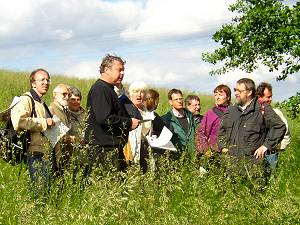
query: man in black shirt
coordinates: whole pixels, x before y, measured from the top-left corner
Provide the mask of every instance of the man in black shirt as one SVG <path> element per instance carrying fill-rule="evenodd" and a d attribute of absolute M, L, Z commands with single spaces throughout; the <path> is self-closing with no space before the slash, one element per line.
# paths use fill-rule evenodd
<path fill-rule="evenodd" d="M 89 165 L 101 166 L 106 167 L 111 165 L 116 166 L 121 170 L 124 166 L 124 161 L 123 146 L 127 143 L 129 130 L 135 129 L 139 125 L 139 120 L 135 118 L 130 118 L 123 105 L 119 102 L 118 97 L 114 90 L 114 86 L 122 82 L 124 75 L 124 66 L 125 62 L 120 57 L 109 55 L 104 57 L 100 66 L 100 79 L 97 80 L 91 88 L 88 95 L 87 104 L 88 113 L 89 115 L 87 121 L 87 128 L 85 134 L 86 141 L 90 144 L 89 153 Z"/>

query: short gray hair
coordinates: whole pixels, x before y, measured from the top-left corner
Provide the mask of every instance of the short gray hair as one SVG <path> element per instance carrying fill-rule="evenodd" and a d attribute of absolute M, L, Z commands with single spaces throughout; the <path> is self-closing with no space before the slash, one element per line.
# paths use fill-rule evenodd
<path fill-rule="evenodd" d="M 82 97 L 80 90 L 78 88 L 71 86 L 69 89 L 70 94 L 74 94 L 73 95 L 80 98 L 81 101 Z"/>
<path fill-rule="evenodd" d="M 128 89 L 129 94 L 134 93 L 132 92 L 140 90 L 143 91 L 147 91 L 148 87 L 146 83 L 142 81 L 133 81 L 135 82 L 131 83 Z"/>
<path fill-rule="evenodd" d="M 111 69 L 113 65 L 114 61 L 118 61 L 123 65 L 127 62 L 120 57 L 113 55 L 108 54 L 102 59 L 101 66 L 100 64 L 99 70 L 101 74 L 104 73 L 105 69 L 105 68 L 109 68 Z"/>

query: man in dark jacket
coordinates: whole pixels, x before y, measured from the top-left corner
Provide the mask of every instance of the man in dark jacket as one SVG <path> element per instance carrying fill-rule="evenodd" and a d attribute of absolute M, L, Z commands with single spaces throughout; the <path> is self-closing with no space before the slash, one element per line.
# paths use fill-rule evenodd
<path fill-rule="evenodd" d="M 241 162 L 241 160 L 251 161 L 253 163 L 258 164 L 264 157 L 267 150 L 272 149 L 282 140 L 286 130 L 286 126 L 274 111 L 270 105 L 266 104 L 261 105 L 257 98 L 255 95 L 255 83 L 250 79 L 244 78 L 237 81 L 235 91 L 236 100 L 237 104 L 229 107 L 228 112 L 225 113 L 222 120 L 219 135 L 219 147 L 224 152 L 228 152 L 235 160 L 235 162 Z"/>
<path fill-rule="evenodd" d="M 119 102 L 118 97 L 114 90 L 114 86 L 122 82 L 124 74 L 124 66 L 125 62 L 120 57 L 109 55 L 107 55 L 102 61 L 100 68 L 101 75 L 91 88 L 88 94 L 87 105 L 88 112 L 87 127 L 85 135 L 86 141 L 90 144 L 89 161 L 90 166 L 94 165 L 107 167 L 108 161 L 112 162 L 113 166 L 118 166 L 121 170 L 124 165 L 124 161 L 123 146 L 127 143 L 129 130 L 134 129 L 138 126 L 139 120 L 135 118 L 130 118 L 123 105 Z"/>
<path fill-rule="evenodd" d="M 192 113 L 185 109 L 183 103 L 183 96 L 181 91 L 177 89 L 171 89 L 168 94 L 169 102 L 172 108 L 164 115 L 162 117 L 163 120 L 172 132 L 173 136 L 171 140 L 174 145 L 181 150 L 186 149 L 190 151 L 190 152 L 194 152 L 195 147 L 194 142 L 195 129 L 196 125 L 195 121 L 193 117 Z"/>

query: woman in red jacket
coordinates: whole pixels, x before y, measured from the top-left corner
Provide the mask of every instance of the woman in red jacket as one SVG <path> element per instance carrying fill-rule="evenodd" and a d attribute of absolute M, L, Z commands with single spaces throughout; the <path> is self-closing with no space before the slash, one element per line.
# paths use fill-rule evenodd
<path fill-rule="evenodd" d="M 230 104 L 231 98 L 231 91 L 229 87 L 222 84 L 217 86 L 214 90 L 215 106 L 211 109 L 209 109 L 202 119 L 201 122 L 196 131 L 195 139 L 197 151 L 202 154 L 207 152 L 210 148 L 213 151 L 217 151 L 217 143 L 219 130 L 220 126 L 221 118 L 224 112 L 226 112 Z"/>

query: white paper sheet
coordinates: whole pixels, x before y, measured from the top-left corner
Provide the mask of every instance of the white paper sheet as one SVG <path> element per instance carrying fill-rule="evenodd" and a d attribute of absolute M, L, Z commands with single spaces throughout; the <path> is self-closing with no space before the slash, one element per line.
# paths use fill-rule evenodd
<path fill-rule="evenodd" d="M 20 102 L 20 100 L 21 100 L 19 96 L 15 96 L 12 101 L 11 105 L 9 106 L 10 107 L 0 112 L 0 116 L 1 116 L 9 112 L 16 104 Z"/>
<path fill-rule="evenodd" d="M 52 127 L 47 129 L 44 133 L 44 134 L 48 139 L 53 147 L 55 147 L 55 146 L 60 139 L 71 129 L 64 124 L 64 123 L 59 120 L 57 116 L 54 115 L 53 118 L 55 125 Z"/>
<path fill-rule="evenodd" d="M 154 148 L 159 148 L 173 151 L 177 151 L 177 150 L 174 146 L 171 141 L 172 136 L 173 136 L 172 132 L 166 127 L 164 126 L 162 131 L 159 137 L 157 138 L 155 138 L 147 136 L 147 139 L 150 146 Z"/>
<path fill-rule="evenodd" d="M 143 114 L 143 118 L 144 119 L 140 120 L 140 123 L 151 121 L 155 119 L 155 115 L 154 112 L 147 112 L 144 116 Z"/>

